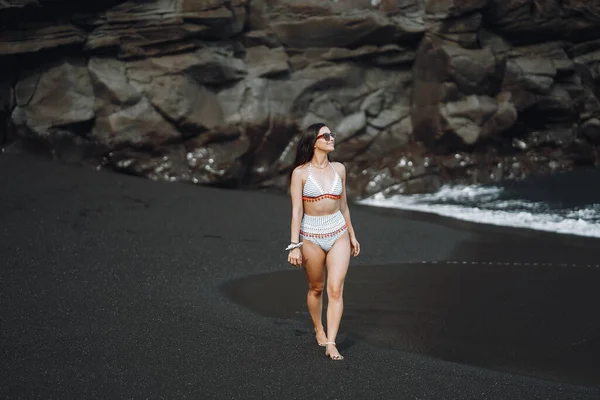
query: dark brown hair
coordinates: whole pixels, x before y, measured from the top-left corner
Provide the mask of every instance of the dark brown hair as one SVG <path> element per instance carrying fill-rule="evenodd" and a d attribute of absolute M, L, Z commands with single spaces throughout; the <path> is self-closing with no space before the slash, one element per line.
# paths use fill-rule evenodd
<path fill-rule="evenodd" d="M 296 155 L 293 166 L 292 171 L 297 167 L 304 164 L 308 163 L 312 158 L 314 154 L 314 149 L 316 141 L 316 138 L 321 128 L 327 125 L 323 123 L 314 123 L 305 129 L 301 135 L 297 146 Z"/>

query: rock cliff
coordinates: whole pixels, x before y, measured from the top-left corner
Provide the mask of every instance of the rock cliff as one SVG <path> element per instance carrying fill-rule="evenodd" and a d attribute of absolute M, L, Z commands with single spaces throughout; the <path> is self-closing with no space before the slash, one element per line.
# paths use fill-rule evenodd
<path fill-rule="evenodd" d="M 67 162 L 82 162 L 155 179 L 234 187 L 285 187 L 299 130 L 312 122 L 324 121 L 338 134 L 334 159 L 345 162 L 349 175 L 349 196 L 362 197 L 381 191 L 387 194 L 433 191 L 445 183 L 483 183 L 600 164 L 600 3 L 583 0 L 149 0 L 110 0 L 83 2 L 71 0 L 0 0 L 0 141 L 5 151 L 43 151 Z"/>

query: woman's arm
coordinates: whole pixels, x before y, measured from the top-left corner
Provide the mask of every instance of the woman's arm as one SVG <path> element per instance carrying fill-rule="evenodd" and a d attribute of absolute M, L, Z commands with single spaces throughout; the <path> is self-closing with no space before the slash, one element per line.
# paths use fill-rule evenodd
<path fill-rule="evenodd" d="M 300 227 L 301 221 L 303 214 L 303 209 L 302 190 L 303 186 L 302 177 L 302 173 L 299 168 L 296 168 L 292 174 L 290 185 L 290 194 L 292 202 L 292 211 L 290 241 L 292 243 L 299 243 Z M 288 256 L 288 262 L 296 266 L 301 266 L 303 261 L 300 248 L 296 248 L 289 251 Z"/>
<path fill-rule="evenodd" d="M 336 163 L 337 169 L 339 170 L 342 181 L 342 196 L 340 200 L 340 210 L 348 226 L 348 231 L 352 249 L 352 254 L 356 257 L 360 252 L 360 245 L 357 240 L 355 232 L 351 221 L 349 208 L 347 203 L 346 186 L 346 171 L 344 165 L 340 163 Z"/>
<path fill-rule="evenodd" d="M 297 167 L 292 174 L 290 186 L 290 193 L 292 204 L 291 236 L 290 242 L 295 243 L 299 243 L 299 237 L 300 225 L 303 214 L 302 187 L 302 179 L 301 172 Z"/>

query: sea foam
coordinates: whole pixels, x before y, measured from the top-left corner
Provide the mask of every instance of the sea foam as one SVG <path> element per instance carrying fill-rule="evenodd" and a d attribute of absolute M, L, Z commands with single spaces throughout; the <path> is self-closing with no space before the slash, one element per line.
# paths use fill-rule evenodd
<path fill-rule="evenodd" d="M 507 198 L 504 188 L 492 186 L 473 186 L 444 186 L 438 192 L 429 194 L 398 195 L 387 198 L 380 193 L 358 202 L 365 205 L 425 212 L 472 222 L 503 226 L 523 228 L 592 237 L 600 237 L 600 204 L 587 204 L 577 208 L 564 208 L 556 204 L 513 198 Z"/>

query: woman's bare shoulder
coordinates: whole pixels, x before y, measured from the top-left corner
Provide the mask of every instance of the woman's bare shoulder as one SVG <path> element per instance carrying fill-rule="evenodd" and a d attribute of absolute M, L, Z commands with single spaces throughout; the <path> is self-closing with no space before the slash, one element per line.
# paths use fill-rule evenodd
<path fill-rule="evenodd" d="M 308 168 L 307 165 L 309 164 L 304 164 L 296 167 L 292 172 L 293 176 L 297 176 L 303 178 L 304 178 L 307 176 L 308 172 Z"/>
<path fill-rule="evenodd" d="M 345 174 L 345 167 L 343 163 L 339 162 L 331 162 L 332 165 L 336 171 L 337 172 L 340 174 Z"/>

